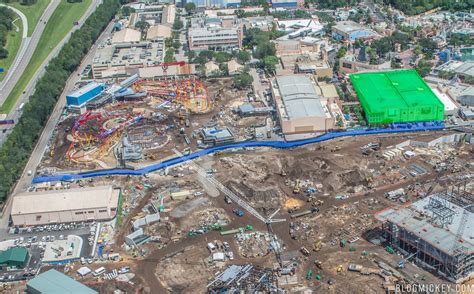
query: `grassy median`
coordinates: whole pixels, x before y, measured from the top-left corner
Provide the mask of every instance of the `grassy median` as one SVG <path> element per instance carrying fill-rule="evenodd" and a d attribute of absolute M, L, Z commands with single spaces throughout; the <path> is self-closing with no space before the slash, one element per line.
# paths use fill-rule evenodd
<path fill-rule="evenodd" d="M 75 22 L 79 20 L 91 4 L 92 0 L 83 0 L 83 2 L 73 3 L 69 3 L 64 0 L 62 0 L 58 7 L 53 14 L 48 22 L 35 51 L 25 71 L 22 75 L 12 91 L 0 108 L 0 113 L 9 113 L 35 73 L 46 58 L 57 45 L 73 27 Z"/>
<path fill-rule="evenodd" d="M 41 17 L 44 11 L 50 2 L 50 0 L 37 0 L 37 2 L 33 5 L 28 5 L 30 6 L 23 5 L 18 2 L 7 3 L 8 5 L 13 7 L 19 10 L 24 13 L 28 21 L 28 36 L 31 36 L 35 28 L 37 23 Z"/>
<path fill-rule="evenodd" d="M 9 51 L 7 59 L 0 59 L 0 68 L 4 68 L 6 70 L 2 73 L 0 73 L 0 82 L 4 79 L 8 70 L 11 66 L 15 58 L 17 53 L 18 53 L 22 38 L 22 31 L 23 29 L 21 19 L 19 19 L 14 23 L 21 29 L 17 33 L 15 26 L 12 31 L 8 32 L 6 48 Z"/>

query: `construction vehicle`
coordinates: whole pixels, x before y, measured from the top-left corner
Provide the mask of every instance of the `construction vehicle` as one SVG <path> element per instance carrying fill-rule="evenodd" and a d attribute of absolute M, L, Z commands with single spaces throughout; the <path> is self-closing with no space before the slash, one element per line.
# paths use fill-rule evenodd
<path fill-rule="evenodd" d="M 254 229 L 252 225 L 247 225 L 246 228 L 247 231 L 253 231 Z"/>
<path fill-rule="evenodd" d="M 393 254 L 395 253 L 395 250 L 390 246 L 386 246 L 386 248 L 385 248 L 388 253 Z"/>
<path fill-rule="evenodd" d="M 339 273 L 343 271 L 343 266 L 342 265 L 338 265 L 336 269 L 337 273 Z"/>
<path fill-rule="evenodd" d="M 346 241 L 343 239 L 341 239 L 340 242 L 340 247 L 344 248 L 345 246 Z"/>
<path fill-rule="evenodd" d="M 321 250 L 322 246 L 323 245 L 321 240 L 319 240 L 315 242 L 313 246 L 313 251 L 317 252 Z"/>
<path fill-rule="evenodd" d="M 314 263 L 316 267 L 322 270 L 322 262 L 318 260 L 315 260 Z"/>
<path fill-rule="evenodd" d="M 244 212 L 242 210 L 238 209 L 233 209 L 233 213 L 239 217 L 243 217 L 244 216 Z"/>
<path fill-rule="evenodd" d="M 316 280 L 321 281 L 322 278 L 320 274 L 318 273 L 316 276 Z"/>
<path fill-rule="evenodd" d="M 312 280 L 311 279 L 313 275 L 313 273 L 312 269 L 309 269 L 306 275 L 306 279 L 308 280 Z"/>
<path fill-rule="evenodd" d="M 356 247 L 352 246 L 350 246 L 349 249 L 350 252 L 356 251 Z"/>
<path fill-rule="evenodd" d="M 300 249 L 300 251 L 303 255 L 307 257 L 310 256 L 310 253 L 303 245 Z"/>
<path fill-rule="evenodd" d="M 294 188 L 293 193 L 298 194 L 296 193 L 300 193 L 301 188 L 300 185 L 300 181 L 298 178 L 295 183 L 295 184 Z"/>

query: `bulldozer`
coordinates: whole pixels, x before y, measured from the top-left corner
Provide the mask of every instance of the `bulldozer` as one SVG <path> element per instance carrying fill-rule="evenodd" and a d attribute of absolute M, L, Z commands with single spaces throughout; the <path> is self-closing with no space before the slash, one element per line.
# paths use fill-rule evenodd
<path fill-rule="evenodd" d="M 313 251 L 317 252 L 321 250 L 322 246 L 323 245 L 321 240 L 319 240 L 315 242 L 313 246 Z"/>
<path fill-rule="evenodd" d="M 294 189 L 293 192 L 294 193 L 296 194 L 300 192 L 300 181 L 298 178 L 295 183 Z"/>
<path fill-rule="evenodd" d="M 315 260 L 314 263 L 316 267 L 322 270 L 322 262 L 319 260 Z"/>

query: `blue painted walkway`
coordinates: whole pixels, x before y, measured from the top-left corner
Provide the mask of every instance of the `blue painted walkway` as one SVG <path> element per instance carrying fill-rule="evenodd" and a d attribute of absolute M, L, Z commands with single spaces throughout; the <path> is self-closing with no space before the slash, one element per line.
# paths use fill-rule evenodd
<path fill-rule="evenodd" d="M 267 147 L 281 149 L 293 148 L 305 145 L 329 140 L 342 137 L 360 136 L 382 134 L 409 132 L 431 131 L 444 129 L 444 122 L 426 122 L 424 123 L 416 123 L 394 124 L 387 128 L 374 128 L 356 129 L 338 132 L 329 132 L 317 137 L 302 140 L 292 141 L 246 141 L 203 149 L 190 154 L 174 158 L 139 169 L 113 169 L 101 170 L 72 174 L 67 174 L 35 177 L 32 182 L 35 183 L 59 181 L 70 181 L 87 178 L 116 175 L 127 175 L 138 176 L 176 165 L 190 160 L 220 151 L 236 148 L 255 147 Z"/>

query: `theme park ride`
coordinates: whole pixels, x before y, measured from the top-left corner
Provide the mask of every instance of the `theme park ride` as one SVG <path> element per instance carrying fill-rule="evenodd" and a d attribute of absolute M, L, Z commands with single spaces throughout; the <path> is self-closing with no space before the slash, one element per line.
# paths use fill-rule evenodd
<path fill-rule="evenodd" d="M 207 89 L 202 81 L 194 77 L 186 79 L 170 79 L 167 74 L 168 66 L 175 65 L 184 65 L 184 62 L 179 62 L 163 63 L 162 66 L 165 78 L 160 80 L 148 80 L 144 79 L 139 81 L 134 84 L 134 91 L 139 92 L 145 90 L 151 96 L 167 101 L 179 103 L 192 113 L 205 113 L 212 109 L 212 102 L 208 94 L 208 90 Z"/>
<path fill-rule="evenodd" d="M 95 159 L 105 156 L 120 139 L 122 130 L 134 124 L 142 119 L 142 115 L 133 116 L 129 113 L 121 114 L 107 114 L 104 112 L 92 112 L 90 110 L 80 116 L 74 123 L 68 138 L 71 142 L 66 154 L 67 159 L 73 162 L 78 163 L 90 162 Z"/>

